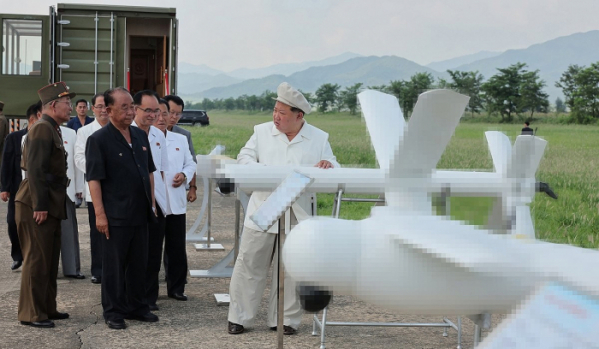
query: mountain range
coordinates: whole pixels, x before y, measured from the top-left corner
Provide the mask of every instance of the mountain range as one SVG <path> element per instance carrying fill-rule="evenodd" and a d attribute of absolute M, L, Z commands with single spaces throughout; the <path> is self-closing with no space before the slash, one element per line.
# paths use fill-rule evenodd
<path fill-rule="evenodd" d="M 497 73 L 497 68 L 502 68 L 518 62 L 526 63 L 528 70 L 539 70 L 539 75 L 546 83 L 545 91 L 550 95 L 550 102 L 554 102 L 556 97 L 562 97 L 561 90 L 553 86 L 570 64 L 588 65 L 599 60 L 599 30 L 589 32 L 573 34 L 533 45 L 527 48 L 495 52 L 484 51 L 428 64 L 424 66 L 398 56 L 363 56 L 353 53 L 348 53 L 322 60 L 302 63 L 280 64 L 258 69 L 239 69 L 226 73 L 203 65 L 197 66 L 181 62 L 179 69 L 178 91 L 185 100 L 200 100 L 204 98 L 220 98 L 237 97 L 243 95 L 259 95 L 267 90 L 274 91 L 280 82 L 286 81 L 305 92 L 313 92 L 323 83 L 336 83 L 344 87 L 360 82 L 367 86 L 387 84 L 392 80 L 406 79 L 418 72 L 429 72 L 436 78 L 442 77 L 448 79 L 447 69 L 467 71 L 478 71 L 487 79 Z"/>

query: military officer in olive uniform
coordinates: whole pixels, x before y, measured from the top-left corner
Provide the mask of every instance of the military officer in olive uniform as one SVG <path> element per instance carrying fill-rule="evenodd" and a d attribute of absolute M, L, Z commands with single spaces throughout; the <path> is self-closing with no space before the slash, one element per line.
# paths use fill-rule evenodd
<path fill-rule="evenodd" d="M 24 260 L 18 309 L 18 319 L 22 324 L 37 327 L 54 327 L 52 320 L 65 319 L 70 315 L 58 312 L 56 303 L 57 285 L 56 281 L 61 247 L 61 221 L 67 218 L 66 209 L 66 191 L 68 183 L 65 152 L 59 127 L 61 123 L 68 121 L 72 108 L 71 99 L 75 94 L 68 91 L 67 85 L 61 81 L 47 86 L 39 90 L 38 94 L 42 103 L 42 117 L 29 131 L 23 149 L 21 166 L 26 172 L 26 177 L 21 183 L 15 199 L 16 203 L 16 223 Z"/>

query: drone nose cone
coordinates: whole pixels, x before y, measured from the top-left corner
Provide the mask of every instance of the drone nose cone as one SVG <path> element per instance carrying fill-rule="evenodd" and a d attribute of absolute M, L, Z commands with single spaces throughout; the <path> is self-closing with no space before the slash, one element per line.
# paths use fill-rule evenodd
<path fill-rule="evenodd" d="M 360 251 L 360 244 L 359 223 L 355 221 L 349 221 L 327 218 L 313 218 L 304 221 L 297 225 L 290 233 L 286 239 L 283 251 L 283 258 L 286 272 L 297 282 L 304 282 L 308 285 L 329 287 L 335 290 L 339 288 L 346 289 L 355 283 L 356 276 L 356 265 Z"/>
<path fill-rule="evenodd" d="M 316 313 L 324 309 L 329 303 L 332 297 L 332 293 L 325 288 L 303 284 L 299 284 L 296 288 L 299 296 L 302 309 L 309 313 Z"/>

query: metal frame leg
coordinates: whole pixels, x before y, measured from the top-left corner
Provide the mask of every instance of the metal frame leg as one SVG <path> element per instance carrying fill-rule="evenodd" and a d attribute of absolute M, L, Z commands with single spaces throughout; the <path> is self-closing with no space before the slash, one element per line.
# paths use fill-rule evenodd
<path fill-rule="evenodd" d="M 321 342 L 320 349 L 326 349 L 325 343 L 326 331 L 325 332 L 326 326 L 326 322 L 328 307 L 325 307 L 323 311 L 322 321 L 321 326 Z"/>
<path fill-rule="evenodd" d="M 475 324 L 474 331 L 474 339 L 473 344 L 474 342 L 474 347 L 476 347 L 480 344 L 481 338 L 482 330 L 481 326 Z"/>

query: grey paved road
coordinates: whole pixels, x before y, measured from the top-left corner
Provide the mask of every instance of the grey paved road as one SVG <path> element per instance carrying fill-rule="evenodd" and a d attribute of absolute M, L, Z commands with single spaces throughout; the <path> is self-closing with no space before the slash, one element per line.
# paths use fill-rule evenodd
<path fill-rule="evenodd" d="M 160 318 L 159 322 L 149 324 L 128 320 L 128 329 L 119 331 L 111 330 L 104 324 L 100 302 L 100 287 L 90 283 L 89 227 L 87 223 L 87 210 L 83 208 L 77 210 L 80 236 L 82 272 L 88 277 L 83 281 L 64 278 L 59 268 L 58 289 L 58 300 L 59 310 L 69 312 L 71 316 L 68 320 L 56 321 L 55 329 L 37 329 L 21 325 L 17 320 L 17 308 L 21 273 L 11 271 L 10 247 L 5 220 L 7 204 L 0 202 L 0 330 L 0 348 L 170 348 L 212 348 L 216 349 L 235 348 L 276 348 L 276 334 L 266 327 L 266 294 L 255 326 L 244 334 L 235 336 L 226 333 L 228 307 L 217 306 L 213 297 L 213 293 L 228 293 L 229 279 L 202 279 L 190 278 L 186 290 L 190 301 L 180 302 L 167 298 L 164 280 L 160 283 L 159 311 L 155 312 Z M 443 337 L 443 329 L 437 328 L 328 327 L 326 348 L 455 348 L 457 343 L 457 331 L 450 330 L 447 337 Z M 345 296 L 335 296 L 329 313 L 331 321 L 424 322 L 438 322 L 442 317 L 401 316 Z M 234 203 L 233 198 L 221 198 L 214 194 L 213 236 L 229 250 L 233 247 Z M 311 315 L 305 314 L 297 335 L 285 338 L 285 348 L 319 348 L 319 337 L 311 336 L 312 328 Z M 187 249 L 190 269 L 207 269 L 227 253 L 223 252 L 196 251 L 191 243 Z M 464 320 L 462 348 L 472 348 L 473 325 L 469 320 Z M 199 211 L 200 191 L 199 201 L 189 206 L 188 227 L 192 224 Z"/>

